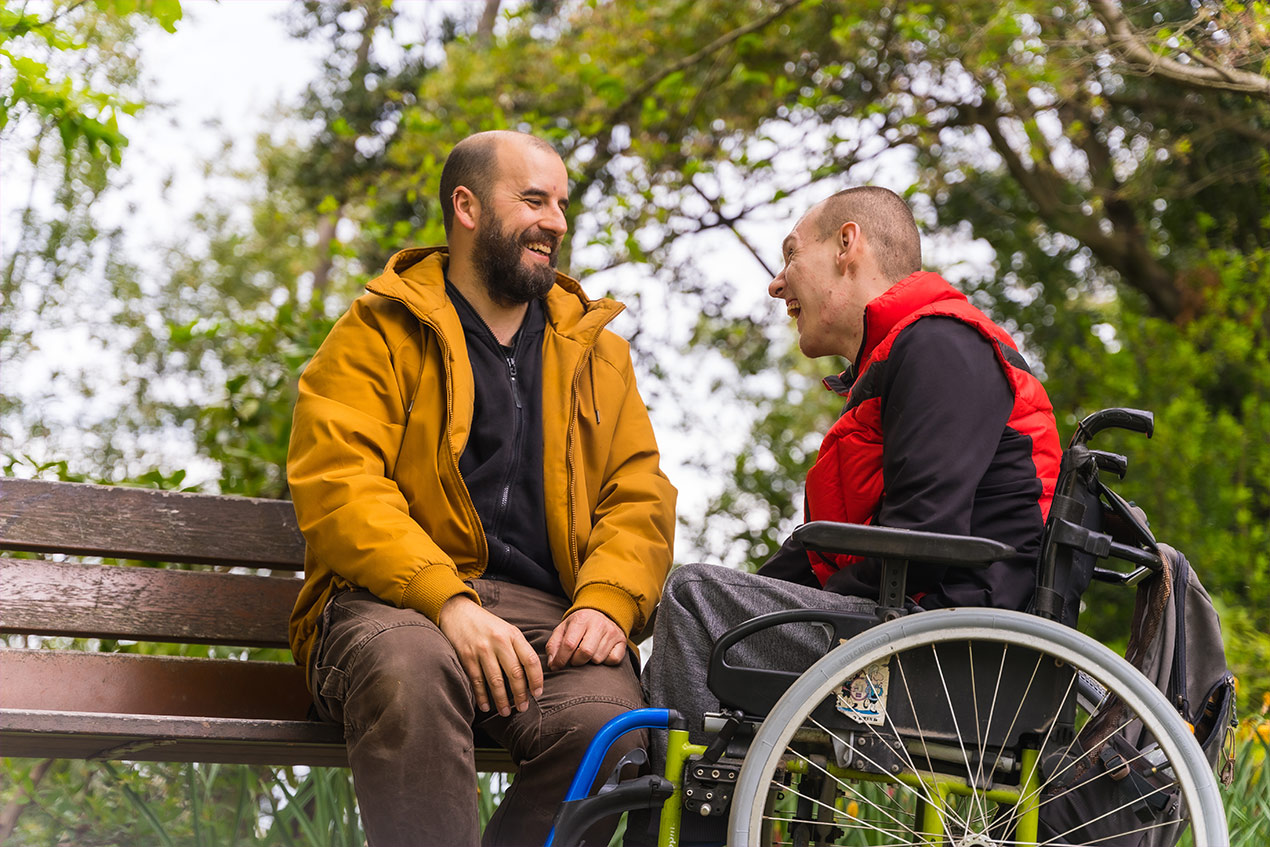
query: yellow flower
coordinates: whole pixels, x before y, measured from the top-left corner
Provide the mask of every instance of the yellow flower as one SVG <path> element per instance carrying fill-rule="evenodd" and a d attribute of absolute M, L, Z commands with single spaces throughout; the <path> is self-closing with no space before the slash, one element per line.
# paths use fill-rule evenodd
<path fill-rule="evenodd" d="M 859 813 L 859 806 L 857 801 L 852 800 L 847 803 L 846 814 L 851 818 L 857 818 Z"/>

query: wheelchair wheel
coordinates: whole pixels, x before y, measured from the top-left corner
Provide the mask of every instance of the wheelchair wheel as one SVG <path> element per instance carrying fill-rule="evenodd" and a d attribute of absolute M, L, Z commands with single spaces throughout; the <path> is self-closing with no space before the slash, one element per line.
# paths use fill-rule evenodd
<path fill-rule="evenodd" d="M 917 613 L 882 624 L 842 644 L 806 671 L 778 702 L 754 736 L 732 797 L 729 845 L 820 844 L 949 845 L 953 847 L 999 847 L 1026 844 L 1174 844 L 1189 829 L 1193 845 L 1228 844 L 1224 814 L 1214 776 L 1190 730 L 1156 688 L 1123 659 L 1099 643 L 1060 624 L 1018 612 L 964 608 Z"/>

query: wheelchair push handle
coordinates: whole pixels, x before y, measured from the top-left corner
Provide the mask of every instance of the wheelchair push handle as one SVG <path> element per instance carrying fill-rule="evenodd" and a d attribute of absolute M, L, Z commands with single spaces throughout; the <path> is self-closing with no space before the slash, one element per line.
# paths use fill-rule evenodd
<path fill-rule="evenodd" d="M 1069 448 L 1085 444 L 1101 431 L 1108 429 L 1123 429 L 1144 434 L 1149 438 L 1153 435 L 1154 419 L 1153 413 L 1149 411 L 1129 408 L 1118 407 L 1100 410 L 1090 414 L 1078 424 L 1069 444 Z"/>

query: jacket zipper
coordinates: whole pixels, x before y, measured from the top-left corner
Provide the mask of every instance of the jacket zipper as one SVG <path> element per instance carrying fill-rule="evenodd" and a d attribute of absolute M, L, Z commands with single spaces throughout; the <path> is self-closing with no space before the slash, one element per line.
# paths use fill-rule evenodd
<path fill-rule="evenodd" d="M 405 299 L 400 297 L 379 293 L 383 297 L 400 303 L 412 313 L 421 324 L 428 327 L 437 338 L 444 354 L 442 365 L 446 383 L 446 440 L 449 441 L 454 412 L 453 393 L 453 375 L 450 368 L 451 353 L 449 341 L 436 323 L 418 314 Z M 449 458 L 449 464 L 454 473 L 454 478 L 458 480 L 463 497 L 461 504 L 477 529 L 475 540 L 478 555 L 483 561 L 482 571 L 473 576 L 478 579 L 488 567 L 489 555 L 487 539 L 479 516 L 472 501 L 470 493 L 463 482 L 457 459 L 447 443 L 446 452 Z M 410 405 L 412 412 L 413 400 Z M 459 577 L 464 578 L 460 572 Z"/>

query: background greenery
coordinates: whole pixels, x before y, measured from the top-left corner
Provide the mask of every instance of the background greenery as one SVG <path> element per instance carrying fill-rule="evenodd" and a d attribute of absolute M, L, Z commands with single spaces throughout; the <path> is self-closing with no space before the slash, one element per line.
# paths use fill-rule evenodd
<path fill-rule="evenodd" d="M 679 557 L 753 566 L 798 522 L 802 477 L 839 405 L 816 381 L 842 363 L 801 360 L 780 311 L 751 296 L 774 271 L 779 240 L 800 211 L 835 189 L 873 179 L 905 190 L 927 234 L 927 260 L 1013 331 L 1052 395 L 1065 438 L 1083 413 L 1114 404 L 1154 410 L 1157 436 L 1105 439 L 1132 462 L 1122 490 L 1146 509 L 1163 538 L 1187 552 L 1220 606 L 1246 721 L 1239 781 L 1246 803 L 1231 805 L 1245 844 L 1267 842 L 1263 695 L 1270 687 L 1270 4 L 1229 0 L 979 0 L 914 2 L 799 0 L 472 3 L 432 15 L 421 31 L 415 6 L 368 0 L 296 0 L 287 10 L 290 31 L 325 56 L 311 84 L 258 139 L 249 168 L 216 157 L 207 171 L 238 189 L 208 196 L 174 239 L 138 251 L 112 201 L 129 147 L 121 126 L 147 102 L 141 36 L 183 25 L 178 0 L 5 1 L 0 13 L 0 136 L 6 161 L 25 163 L 31 199 L 7 226 L 0 317 L 0 448 L 7 473 L 182 487 L 186 465 L 213 469 L 206 489 L 285 497 L 284 460 L 296 377 L 335 319 L 395 248 L 442 240 L 435 195 L 440 163 L 455 140 L 475 130 L 510 127 L 543 134 L 562 152 L 573 176 L 568 270 L 632 307 L 627 326 L 664 444 L 684 445 L 684 476 L 711 480 L 704 507 L 682 515 Z M 0 789 L 0 833 L 15 843 L 352 843 L 358 836 L 346 777 L 337 771 L 7 761 Z M 58 365 L 43 385 L 15 377 L 62 329 L 85 333 L 94 362 Z M 1123 637 L 1130 593 L 1099 588 L 1081 625 L 1105 640 Z M 57 412 L 67 396 L 96 411 L 67 427 Z"/>

